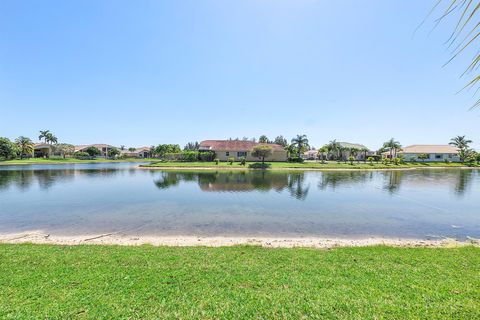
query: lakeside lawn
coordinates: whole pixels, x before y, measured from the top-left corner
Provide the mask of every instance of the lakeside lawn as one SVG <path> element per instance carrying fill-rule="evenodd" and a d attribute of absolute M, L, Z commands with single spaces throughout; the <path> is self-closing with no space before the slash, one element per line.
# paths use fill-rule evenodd
<path fill-rule="evenodd" d="M 303 163 L 275 162 L 265 162 L 272 169 L 352 169 L 385 169 L 435 167 L 468 167 L 462 163 L 428 162 L 422 162 L 399 164 L 400 165 L 391 164 L 385 165 L 380 162 L 378 163 L 374 162 L 373 164 L 361 162 L 352 164 L 348 163 L 332 161 L 325 163 L 308 161 Z M 157 161 L 150 164 L 142 165 L 142 167 L 179 168 L 185 167 L 188 168 L 219 168 L 223 169 L 236 168 L 243 168 L 248 169 L 253 162 L 247 162 L 245 166 L 241 165 L 238 161 L 231 164 L 227 162 L 219 162 L 218 165 L 214 162 L 158 162 L 158 158 Z"/>
<path fill-rule="evenodd" d="M 42 164 L 57 164 L 80 163 L 99 163 L 122 162 L 145 162 L 158 161 L 158 159 L 140 159 L 136 158 L 118 159 L 115 160 L 113 159 L 98 158 L 93 160 L 84 160 L 73 158 L 60 158 L 56 157 L 54 158 L 36 158 L 20 159 L 8 160 L 0 161 L 0 165 L 19 165 Z"/>
<path fill-rule="evenodd" d="M 111 319 L 115 318 L 198 319 L 299 319 L 316 318 L 363 319 L 381 318 L 398 319 L 410 318 L 423 319 L 472 319 L 480 317 L 480 247 L 446 248 L 403 248 L 383 247 L 343 248 L 328 250 L 299 248 L 291 249 L 270 249 L 248 246 L 212 248 L 202 247 L 174 247 L 68 246 L 19 244 L 0 244 L 0 319 L 48 318 L 53 319 Z"/>

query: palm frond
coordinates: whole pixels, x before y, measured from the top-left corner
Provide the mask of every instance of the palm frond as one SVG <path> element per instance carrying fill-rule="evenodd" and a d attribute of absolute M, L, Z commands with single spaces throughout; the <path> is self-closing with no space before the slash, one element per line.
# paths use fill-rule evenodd
<path fill-rule="evenodd" d="M 442 7 L 442 3 L 446 3 L 445 9 L 442 10 L 440 16 L 435 21 L 435 27 L 445 19 L 451 16 L 456 16 L 457 21 L 453 30 L 446 42 L 449 47 L 455 45 L 451 58 L 444 64 L 444 66 L 450 63 L 461 54 L 464 54 L 467 49 L 477 44 L 480 37 L 480 30 L 479 32 L 480 22 L 477 18 L 480 11 L 480 0 L 453 0 L 447 1 L 443 0 L 439 0 L 434 6 L 428 14 L 426 19 L 435 11 Z M 477 71 L 480 66 L 480 53 L 478 50 L 460 77 Z M 475 87 L 480 86 L 480 76 L 476 75 L 458 92 Z M 478 99 L 470 109 L 480 106 L 480 99 Z M 426 21 L 424 20 L 421 25 Z"/>

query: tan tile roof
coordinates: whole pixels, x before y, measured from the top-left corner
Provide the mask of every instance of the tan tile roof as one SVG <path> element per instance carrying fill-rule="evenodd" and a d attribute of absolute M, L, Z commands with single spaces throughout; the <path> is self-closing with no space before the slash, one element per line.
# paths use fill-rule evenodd
<path fill-rule="evenodd" d="M 454 146 L 448 145 L 412 145 L 410 146 L 404 147 L 401 152 L 404 153 L 416 153 L 420 154 L 424 153 L 429 154 L 433 153 L 446 154 L 456 154 L 458 153 L 458 149 Z"/>
<path fill-rule="evenodd" d="M 200 143 L 200 149 L 207 150 L 205 149 L 216 151 L 216 150 L 235 151 L 251 151 L 255 146 L 260 145 L 267 145 L 271 147 L 275 151 L 282 151 L 285 149 L 281 145 L 275 144 L 262 144 L 251 141 L 237 140 L 205 140 Z"/>
<path fill-rule="evenodd" d="M 86 145 L 76 145 L 75 147 L 75 151 L 79 151 L 87 148 L 92 146 L 97 148 L 101 150 L 103 148 L 107 148 L 112 149 L 110 148 L 115 148 L 114 146 L 106 144 L 90 144 Z"/>

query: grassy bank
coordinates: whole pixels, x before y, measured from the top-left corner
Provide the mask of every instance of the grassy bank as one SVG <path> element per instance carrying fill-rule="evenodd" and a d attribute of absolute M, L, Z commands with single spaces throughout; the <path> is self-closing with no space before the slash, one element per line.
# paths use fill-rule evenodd
<path fill-rule="evenodd" d="M 343 162 L 339 163 L 335 161 L 331 161 L 326 163 L 316 162 L 293 163 L 283 162 L 268 162 L 269 168 L 274 169 L 390 169 L 413 168 L 452 167 L 466 167 L 465 164 L 459 163 L 431 162 L 429 163 L 408 163 L 396 165 L 392 164 L 373 163 L 373 164 L 361 162 L 352 164 Z M 249 168 L 249 162 L 243 167 L 238 161 L 231 164 L 227 162 L 220 162 L 218 165 L 213 162 L 157 162 L 145 165 L 141 167 L 160 168 L 195 168 L 230 169 Z"/>
<path fill-rule="evenodd" d="M 216 318 L 236 319 L 251 318 L 269 319 L 332 318 L 367 319 L 376 318 L 471 319 L 480 317 L 480 248 L 469 247 L 445 249 L 373 247 L 326 250 L 302 249 L 268 249 L 257 247 L 150 247 L 18 245 L 2 244 L 0 251 L 0 318 L 47 318 L 51 319 L 82 318 L 94 319 L 107 318 L 209 319 Z"/>
<path fill-rule="evenodd" d="M 93 160 L 81 160 L 73 158 L 51 158 L 47 159 L 43 158 L 31 158 L 27 159 L 18 159 L 12 160 L 0 161 L 0 165 L 20 165 L 43 164 L 58 164 L 81 163 L 109 163 L 114 162 L 112 163 L 119 162 L 139 162 L 158 161 L 158 159 L 140 159 L 136 158 L 122 159 L 115 160 L 111 159 L 98 158 Z"/>

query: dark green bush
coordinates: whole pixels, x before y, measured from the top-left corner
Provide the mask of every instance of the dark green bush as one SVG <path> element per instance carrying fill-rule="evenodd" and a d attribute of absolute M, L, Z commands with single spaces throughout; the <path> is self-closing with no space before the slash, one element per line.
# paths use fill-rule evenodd
<path fill-rule="evenodd" d="M 288 162 L 297 163 L 303 163 L 304 161 L 304 159 L 300 157 L 289 157 L 288 160 Z"/>
<path fill-rule="evenodd" d="M 251 163 L 253 164 L 249 164 L 249 168 L 256 169 L 267 169 L 271 167 L 271 164 L 265 163 L 264 164 L 260 163 Z"/>

